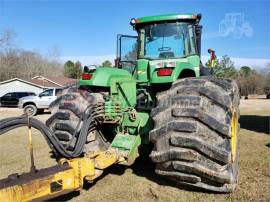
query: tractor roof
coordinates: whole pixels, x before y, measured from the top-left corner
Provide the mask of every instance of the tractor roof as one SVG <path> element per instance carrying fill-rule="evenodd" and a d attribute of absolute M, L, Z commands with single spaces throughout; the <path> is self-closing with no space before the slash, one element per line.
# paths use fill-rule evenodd
<path fill-rule="evenodd" d="M 131 23 L 135 25 L 136 24 L 147 23 L 161 21 L 169 21 L 182 20 L 180 19 L 187 20 L 199 20 L 200 16 L 200 14 L 167 14 L 168 15 L 163 15 L 151 16 L 143 17 L 131 20 Z"/>

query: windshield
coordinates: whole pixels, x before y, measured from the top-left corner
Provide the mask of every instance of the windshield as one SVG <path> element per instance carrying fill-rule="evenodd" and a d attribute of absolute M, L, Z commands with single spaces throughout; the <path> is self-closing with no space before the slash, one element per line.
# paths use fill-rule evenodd
<path fill-rule="evenodd" d="M 183 57 L 190 55 L 196 54 L 195 41 L 195 37 L 193 28 L 192 24 L 181 22 L 182 23 L 177 22 L 173 23 L 159 24 L 147 25 L 141 29 L 141 33 L 145 32 L 144 43 L 140 44 L 142 45 L 140 54 L 143 58 L 156 59 L 178 58 Z"/>

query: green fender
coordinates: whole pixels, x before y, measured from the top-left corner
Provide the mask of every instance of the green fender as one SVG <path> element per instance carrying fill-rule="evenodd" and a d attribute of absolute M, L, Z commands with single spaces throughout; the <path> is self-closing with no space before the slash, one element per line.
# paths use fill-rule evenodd
<path fill-rule="evenodd" d="M 182 71 L 187 70 L 191 70 L 195 73 L 195 77 L 199 77 L 199 65 L 194 67 L 194 65 L 189 62 L 181 62 L 177 61 L 176 64 L 176 66 L 173 71 L 171 76 L 165 76 L 161 77 L 157 75 L 157 70 L 154 64 L 151 68 L 151 73 L 150 82 L 153 83 L 170 83 L 176 81 L 179 77 L 182 72 Z"/>
<path fill-rule="evenodd" d="M 119 80 L 119 81 L 127 79 L 133 79 L 132 76 L 127 70 L 114 68 L 110 67 L 98 67 L 95 72 L 91 73 L 92 74 L 92 78 L 89 80 L 83 80 L 81 77 L 80 82 L 80 86 L 94 86 L 107 87 L 111 87 L 112 83 L 112 81 L 115 81 L 115 79 Z"/>

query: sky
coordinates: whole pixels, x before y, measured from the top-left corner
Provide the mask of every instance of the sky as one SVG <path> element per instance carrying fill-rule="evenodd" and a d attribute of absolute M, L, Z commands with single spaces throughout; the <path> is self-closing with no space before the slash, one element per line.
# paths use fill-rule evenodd
<path fill-rule="evenodd" d="M 266 1 L 258 0 L 237 0 L 218 1 L 208 0 L 204 1 L 198 0 L 197 1 L 191 0 L 187 1 L 177 0 L 141 0 L 133 1 L 129 0 L 107 1 L 102 0 L 98 1 L 59 1 L 46 0 L 31 1 L 27 0 L 13 1 L 0 0 L 0 33 L 6 30 L 11 30 L 16 33 L 15 41 L 18 47 L 23 49 L 37 51 L 45 56 L 49 56 L 53 52 L 57 52 L 62 60 L 72 59 L 81 61 L 84 63 L 97 63 L 107 59 L 114 60 L 116 49 L 116 35 L 120 33 L 123 34 L 136 35 L 129 23 L 131 18 L 138 17 L 174 13 L 202 13 L 202 18 L 201 23 L 203 27 L 202 52 L 204 61 L 208 56 L 207 49 L 210 48 L 215 49 L 217 56 L 228 55 L 235 60 L 236 65 L 242 65 L 247 63 L 253 66 L 262 66 L 270 61 L 270 0 Z"/>

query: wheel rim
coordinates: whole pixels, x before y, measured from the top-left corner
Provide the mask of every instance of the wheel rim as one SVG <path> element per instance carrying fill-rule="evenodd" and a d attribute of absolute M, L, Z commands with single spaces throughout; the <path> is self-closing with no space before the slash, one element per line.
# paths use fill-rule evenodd
<path fill-rule="evenodd" d="M 34 111 L 35 110 L 31 107 L 26 107 L 25 112 L 28 116 L 29 116 L 33 115 Z"/>
<path fill-rule="evenodd" d="M 237 148 L 237 132 L 238 128 L 237 113 L 234 111 L 232 115 L 231 126 L 231 145 L 232 159 L 233 163 L 235 161 Z"/>

